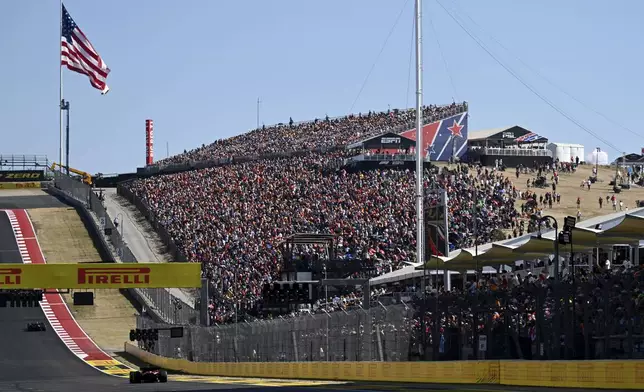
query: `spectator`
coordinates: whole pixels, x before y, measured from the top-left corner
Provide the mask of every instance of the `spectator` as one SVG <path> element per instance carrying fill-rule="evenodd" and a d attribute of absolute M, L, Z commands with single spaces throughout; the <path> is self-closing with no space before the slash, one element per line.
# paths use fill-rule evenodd
<path fill-rule="evenodd" d="M 223 140 L 219 140 L 214 143 L 156 162 L 162 166 L 169 164 L 179 164 L 240 156 L 262 155 L 304 150 L 327 149 L 331 147 L 344 145 L 389 131 L 396 131 L 400 132 L 412 129 L 415 118 L 415 109 L 400 110 L 396 109 L 385 112 L 371 112 L 332 119 L 327 118 L 323 120 L 316 119 L 308 122 L 294 123 L 291 118 L 288 124 L 280 124 L 273 126 L 256 129 L 244 134 Z M 423 116 L 426 122 L 433 122 L 467 110 L 467 103 L 458 104 L 454 103 L 444 106 L 424 106 L 423 111 Z"/>
<path fill-rule="evenodd" d="M 214 322 L 226 321 L 233 315 L 235 302 L 250 308 L 261 300 L 262 285 L 278 277 L 281 261 L 278 245 L 289 235 L 298 232 L 331 233 L 336 236 L 340 258 L 373 259 L 380 273 L 388 272 L 416 259 L 415 212 L 414 194 L 415 174 L 405 170 L 377 170 L 353 173 L 342 170 L 328 170 L 327 162 L 346 156 L 349 152 L 336 152 L 331 154 L 310 153 L 297 158 L 262 160 L 136 180 L 128 185 L 131 191 L 148 205 L 156 216 L 156 221 L 165 228 L 187 260 L 203 263 L 203 274 L 210 280 L 215 299 L 212 309 Z M 449 196 L 450 240 L 455 248 L 472 246 L 474 242 L 474 219 L 478 220 L 478 243 L 484 243 L 504 237 L 503 230 L 518 226 L 519 214 L 513 207 L 517 192 L 509 179 L 493 170 L 472 166 L 458 165 L 453 169 L 433 170 L 426 173 L 426 187 L 438 185 L 447 190 Z M 429 194 L 426 202 L 430 205 L 437 202 L 436 196 Z"/>

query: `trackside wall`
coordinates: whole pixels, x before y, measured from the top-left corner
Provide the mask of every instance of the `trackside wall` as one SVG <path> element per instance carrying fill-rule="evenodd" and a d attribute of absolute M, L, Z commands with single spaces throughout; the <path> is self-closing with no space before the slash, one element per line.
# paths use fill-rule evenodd
<path fill-rule="evenodd" d="M 644 390 L 644 361 L 639 360 L 627 361 L 513 361 L 508 360 L 476 361 L 416 362 L 280 362 L 264 363 L 260 362 L 232 363 L 192 362 L 187 360 L 162 357 L 145 351 L 125 342 L 125 351 L 147 363 L 167 369 L 192 374 L 231 377 L 248 377 L 355 381 L 454 384 L 479 384 L 517 386 Z"/>

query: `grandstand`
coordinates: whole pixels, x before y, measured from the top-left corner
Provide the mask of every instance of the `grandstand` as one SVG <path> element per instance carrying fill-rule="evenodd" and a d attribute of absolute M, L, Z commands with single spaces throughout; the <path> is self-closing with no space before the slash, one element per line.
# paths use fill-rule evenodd
<path fill-rule="evenodd" d="M 210 280 L 212 322 L 232 321 L 237 305 L 247 310 L 261 308 L 264 284 L 279 280 L 283 267 L 279 244 L 294 233 L 321 233 L 335 236 L 339 260 L 369 260 L 380 275 L 417 262 L 415 251 L 415 207 L 413 201 L 414 177 L 412 165 L 381 165 L 387 158 L 373 165 L 356 165 L 355 158 L 379 152 L 391 153 L 388 143 L 398 134 L 406 143 L 406 149 L 415 148 L 413 130 L 401 131 L 413 118 L 413 111 L 392 110 L 387 112 L 275 125 L 211 144 L 159 162 L 155 169 L 162 172 L 171 165 L 173 174 L 149 176 L 122 184 L 118 192 L 146 210 L 175 252 L 174 259 L 202 262 L 204 275 Z M 430 189 L 437 185 L 447 190 L 449 227 L 447 242 L 451 250 L 482 244 L 522 235 L 534 229 L 532 213 L 547 213 L 558 218 L 577 214 L 575 192 L 585 191 L 582 219 L 604 213 L 590 207 L 589 197 L 596 199 L 609 193 L 610 170 L 601 169 L 598 180 L 589 191 L 572 185 L 588 178 L 591 169 L 583 165 L 573 168 L 566 162 L 557 165 L 559 202 L 551 206 L 541 203 L 529 211 L 524 208 L 527 199 L 553 193 L 552 188 L 534 188 L 538 170 L 552 171 L 546 162 L 523 168 L 520 175 L 468 164 L 427 166 L 426 185 Z M 454 105 L 425 107 L 425 119 L 435 121 L 425 126 L 423 151 L 431 161 L 446 161 L 463 156 L 467 147 L 467 105 Z M 620 195 L 625 206 L 635 207 L 632 192 Z M 405 163 L 412 163 L 412 155 L 395 151 Z M 244 155 L 249 145 L 258 146 L 250 157 Z M 434 203 L 434 194 L 427 192 L 427 203 Z M 386 151 L 376 151 L 384 145 Z"/>
<path fill-rule="evenodd" d="M 225 160 L 226 165 L 202 165 L 203 169 L 182 172 L 133 181 L 120 188 L 146 204 L 178 249 L 177 259 L 204 262 L 204 273 L 213 280 L 212 289 L 217 299 L 214 312 L 216 320 L 230 318 L 234 298 L 246 304 L 256 304 L 261 298 L 262 283 L 278 277 L 280 259 L 275 246 L 285 237 L 297 232 L 332 233 L 340 238 L 344 258 L 369 258 L 378 261 L 378 268 L 383 272 L 415 258 L 413 226 L 406 220 L 413 219 L 414 207 L 408 196 L 413 187 L 413 175 L 409 171 L 391 170 L 387 177 L 380 177 L 376 171 L 349 173 L 333 163 L 352 157 L 355 153 L 342 147 L 369 137 L 393 131 L 415 140 L 414 131 L 407 131 L 416 116 L 414 110 L 392 110 L 386 112 L 361 114 L 335 119 L 316 120 L 298 124 L 291 122 L 257 130 L 212 144 L 159 162 L 159 167 L 166 165 L 194 167 L 195 162 Z M 432 159 L 449 159 L 462 153 L 467 139 L 467 103 L 442 106 L 428 106 L 424 108 L 425 121 L 430 122 L 424 129 L 426 155 Z M 400 192 L 393 191 L 390 179 L 398 182 Z M 394 225 L 397 215 L 404 217 L 400 226 Z M 290 157 L 281 157 L 277 153 L 298 152 Z M 432 141 L 439 149 L 433 152 L 427 147 Z M 197 192 L 198 196 L 187 200 L 188 192 Z M 326 194 L 325 200 L 318 200 L 317 193 Z M 397 196 L 386 205 L 378 204 L 392 197 Z M 254 157 L 246 157 L 251 145 Z M 358 206 L 369 207 L 371 211 L 359 210 Z"/>
<path fill-rule="evenodd" d="M 404 136 L 415 140 L 414 129 L 415 109 L 394 109 L 384 112 L 373 112 L 353 114 L 344 117 L 317 119 L 310 121 L 295 123 L 291 118 L 287 125 L 283 123 L 250 131 L 241 135 L 218 141 L 159 161 L 152 166 L 155 170 L 180 166 L 193 166 L 200 163 L 201 168 L 227 162 L 231 159 L 236 158 L 246 160 L 253 157 L 267 157 L 304 151 L 326 151 L 336 148 L 341 148 L 361 140 L 389 132 L 400 133 Z M 455 138 L 441 135 L 436 141 L 436 145 L 443 143 L 446 147 L 449 142 L 460 149 L 467 139 L 467 102 L 438 106 L 431 105 L 423 107 L 425 145 L 438 137 L 437 129 L 452 127 L 456 120 L 456 128 L 462 137 L 454 144 Z M 452 123 L 442 121 L 454 117 Z M 434 152 L 433 159 L 438 157 Z"/>

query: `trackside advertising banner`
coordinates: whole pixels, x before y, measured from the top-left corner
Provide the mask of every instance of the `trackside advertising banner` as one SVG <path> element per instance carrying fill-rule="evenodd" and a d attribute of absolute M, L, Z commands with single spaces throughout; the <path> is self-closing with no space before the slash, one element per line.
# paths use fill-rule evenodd
<path fill-rule="evenodd" d="M 42 186 L 41 182 L 26 182 L 8 183 L 4 183 L 0 182 L 0 190 L 7 189 L 37 189 L 42 187 Z"/>
<path fill-rule="evenodd" d="M 86 289 L 129 288 L 195 288 L 201 286 L 201 268 L 199 263 L 150 263 L 129 265 L 96 263 L 98 264 L 0 264 L 0 290 L 21 289 Z"/>
<path fill-rule="evenodd" d="M 45 180 L 44 171 L 42 170 L 14 170 L 6 171 L 2 170 L 4 171 L 0 171 L 0 182 L 22 182 L 43 181 Z"/>

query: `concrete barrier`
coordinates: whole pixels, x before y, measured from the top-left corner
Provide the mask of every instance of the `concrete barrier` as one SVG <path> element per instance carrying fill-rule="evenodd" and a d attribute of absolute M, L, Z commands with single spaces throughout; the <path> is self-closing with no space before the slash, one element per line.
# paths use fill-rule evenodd
<path fill-rule="evenodd" d="M 508 360 L 424 362 L 280 362 L 274 363 L 252 362 L 243 363 L 205 362 L 192 362 L 187 360 L 162 357 L 143 350 L 129 343 L 125 343 L 125 351 L 145 362 L 165 369 L 189 374 L 231 377 L 244 377 L 349 381 L 394 382 L 433 384 L 472 384 L 600 389 L 621 389 L 644 390 L 644 360 L 623 361 L 516 361 Z"/>

